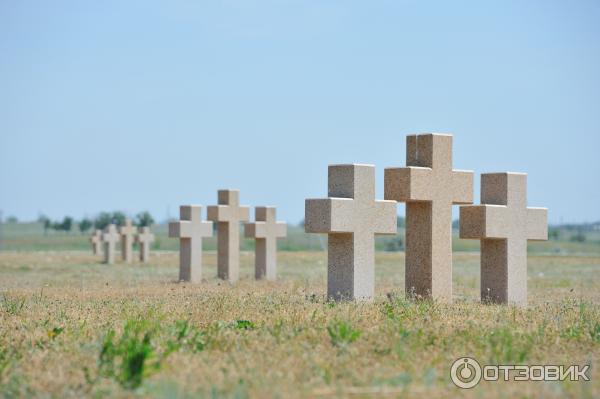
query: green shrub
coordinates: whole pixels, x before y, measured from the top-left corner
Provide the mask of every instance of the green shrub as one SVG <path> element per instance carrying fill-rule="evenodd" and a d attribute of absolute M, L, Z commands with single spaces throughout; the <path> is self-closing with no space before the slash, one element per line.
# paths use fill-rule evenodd
<path fill-rule="evenodd" d="M 25 298 L 20 299 L 14 298 L 9 297 L 3 294 L 2 299 L 2 309 L 7 313 L 11 315 L 17 315 L 23 309 L 25 302 Z"/>
<path fill-rule="evenodd" d="M 236 320 L 233 324 L 232 322 L 232 327 L 236 329 L 248 330 L 252 330 L 256 327 L 254 323 L 248 320 Z"/>
<path fill-rule="evenodd" d="M 503 328 L 495 329 L 486 334 L 485 338 L 487 341 L 488 350 L 491 355 L 490 361 L 494 363 L 523 363 L 529 355 L 534 344 L 533 339 L 530 335 L 514 333 L 508 326 Z"/>
<path fill-rule="evenodd" d="M 590 333 L 592 340 L 598 343 L 600 343 L 600 322 L 596 322 L 596 323 L 592 329 L 591 328 Z"/>
<path fill-rule="evenodd" d="M 194 326 L 189 324 L 189 321 L 185 320 L 179 320 L 175 322 L 174 331 L 175 340 L 169 340 L 167 344 L 170 352 L 184 348 L 190 350 L 195 353 L 203 351 L 207 346 L 209 339 L 209 335 L 205 332 Z"/>
<path fill-rule="evenodd" d="M 344 347 L 356 341 L 360 337 L 361 333 L 359 330 L 354 329 L 350 323 L 346 321 L 339 320 L 332 323 L 327 327 L 327 329 L 332 345 L 340 347 Z"/>
<path fill-rule="evenodd" d="M 123 332 L 119 338 L 114 330 L 110 329 L 103 340 L 98 361 L 98 376 L 113 379 L 126 389 L 134 389 L 140 386 L 145 378 L 160 369 L 162 361 L 172 352 L 168 351 L 159 356 L 152 344 L 153 330 L 145 320 L 128 320 L 125 325 Z"/>

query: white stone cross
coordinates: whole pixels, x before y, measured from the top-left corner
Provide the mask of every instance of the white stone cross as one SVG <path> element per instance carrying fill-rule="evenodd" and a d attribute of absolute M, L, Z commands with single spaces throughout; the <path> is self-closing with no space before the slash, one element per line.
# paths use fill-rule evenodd
<path fill-rule="evenodd" d="M 140 252 L 140 262 L 144 263 L 148 262 L 149 258 L 150 247 L 151 243 L 155 241 L 155 236 L 150 231 L 150 229 L 147 225 L 141 228 L 136 237 L 136 242 L 138 243 Z"/>
<path fill-rule="evenodd" d="M 200 282 L 202 277 L 202 237 L 212 237 L 212 222 L 202 221 L 201 214 L 201 205 L 186 205 L 180 207 L 180 221 L 169 223 L 169 237 L 173 237 L 180 238 L 180 266 L 179 281 Z"/>
<path fill-rule="evenodd" d="M 133 255 L 132 253 L 133 249 L 132 247 L 134 239 L 134 235 L 137 231 L 137 229 L 132 223 L 131 219 L 126 219 L 124 225 L 119 228 L 119 233 L 121 236 L 121 242 L 122 248 L 121 252 L 122 258 L 126 263 L 131 263 L 133 259 Z"/>
<path fill-rule="evenodd" d="M 375 200 L 375 169 L 374 165 L 349 164 L 347 165 L 330 165 L 328 169 L 328 198 L 320 199 L 305 199 L 305 232 L 328 234 L 328 298 L 336 300 L 370 300 L 374 295 L 374 244 L 375 234 L 395 234 L 397 230 L 396 201 Z"/>
<path fill-rule="evenodd" d="M 527 306 L 527 240 L 547 240 L 547 208 L 528 208 L 526 196 L 527 175 L 523 173 L 506 172 L 481 174 L 481 205 L 464 206 L 460 207 L 460 238 L 481 239 L 481 298 L 483 302 L 508 303 L 523 306 Z"/>
<path fill-rule="evenodd" d="M 218 205 L 208 206 L 208 215 L 207 219 L 217 223 L 218 242 L 218 277 L 233 283 L 239 280 L 239 243 L 240 235 L 239 228 L 240 222 L 248 221 L 249 217 L 249 206 L 239 206 L 239 190 L 218 190 Z"/>
<path fill-rule="evenodd" d="M 106 227 L 105 231 L 102 236 L 102 238 L 104 245 L 104 249 L 105 263 L 110 264 L 114 264 L 115 244 L 119 241 L 119 237 L 120 237 L 114 224 L 111 224 Z"/>
<path fill-rule="evenodd" d="M 90 242 L 92 245 L 93 255 L 97 255 L 101 254 L 102 235 L 102 231 L 98 229 L 96 229 L 93 234 L 90 238 Z"/>
<path fill-rule="evenodd" d="M 277 238 L 285 237 L 287 232 L 287 227 L 286 222 L 276 221 L 276 207 L 271 207 L 259 206 L 255 208 L 255 223 L 246 223 L 244 230 L 246 238 L 255 238 L 256 247 L 255 252 L 255 278 L 260 279 L 265 278 L 271 281 L 276 280 L 277 268 Z"/>
<path fill-rule="evenodd" d="M 405 288 L 407 297 L 429 298 L 448 303 L 452 302 L 452 204 L 471 204 L 473 199 L 473 171 L 452 170 L 452 136 L 440 134 L 407 135 L 406 168 L 385 168 L 385 199 L 406 202 Z"/>

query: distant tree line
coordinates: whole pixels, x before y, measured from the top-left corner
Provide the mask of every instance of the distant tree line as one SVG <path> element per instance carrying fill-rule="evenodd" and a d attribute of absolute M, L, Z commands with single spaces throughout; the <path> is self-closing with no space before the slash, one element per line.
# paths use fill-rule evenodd
<path fill-rule="evenodd" d="M 42 224 L 44 229 L 44 234 L 48 234 L 50 230 L 67 233 L 73 231 L 76 225 L 81 234 L 85 234 L 93 228 L 103 230 L 110 224 L 114 224 L 118 226 L 122 226 L 128 217 L 122 212 L 117 211 L 113 212 L 100 212 L 94 219 L 84 218 L 77 222 L 71 216 L 66 216 L 60 221 L 53 221 L 43 215 L 38 218 L 38 222 Z M 136 226 L 141 227 L 151 226 L 155 222 L 149 211 L 144 211 L 139 213 L 133 218 L 133 222 Z"/>

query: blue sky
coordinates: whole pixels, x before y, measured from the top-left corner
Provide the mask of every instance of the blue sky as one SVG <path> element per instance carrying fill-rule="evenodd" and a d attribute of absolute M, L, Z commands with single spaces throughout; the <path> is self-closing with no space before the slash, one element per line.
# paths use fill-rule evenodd
<path fill-rule="evenodd" d="M 326 196 L 328 163 L 374 163 L 377 167 L 377 192 L 383 197 L 383 168 L 405 165 L 405 136 L 410 133 L 441 132 L 454 134 L 454 168 L 488 172 L 509 170 L 527 172 L 529 206 L 548 206 L 550 222 L 600 221 L 600 1 L 473 1 L 469 2 L 389 1 L 217 1 L 0 2 L 0 208 L 4 214 L 32 220 L 41 212 L 53 217 L 93 215 L 102 210 L 151 211 L 158 220 L 177 215 L 179 203 L 214 204 L 218 188 L 239 187 L 243 204 L 278 206 L 279 217 L 295 223 L 303 217 L 305 198 Z M 477 174 L 475 199 L 479 198 Z"/>

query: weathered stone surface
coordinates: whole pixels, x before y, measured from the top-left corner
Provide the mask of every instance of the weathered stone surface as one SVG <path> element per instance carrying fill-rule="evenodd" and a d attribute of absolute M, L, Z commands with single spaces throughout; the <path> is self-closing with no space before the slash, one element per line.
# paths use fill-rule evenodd
<path fill-rule="evenodd" d="M 452 301 L 452 204 L 472 204 L 473 188 L 473 171 L 452 170 L 452 136 L 440 134 L 407 135 L 407 167 L 385 169 L 385 199 L 406 202 L 406 212 L 405 287 L 407 297 L 431 298 L 448 303 Z"/>
<path fill-rule="evenodd" d="M 522 173 L 505 172 L 481 174 L 481 205 L 464 206 L 460 207 L 460 238 L 481 239 L 481 298 L 483 302 L 506 303 L 522 306 L 527 306 L 527 240 L 547 240 L 547 208 L 527 208 L 526 191 L 527 175 Z"/>
<path fill-rule="evenodd" d="M 136 237 L 136 242 L 138 243 L 140 252 L 140 261 L 143 263 L 147 263 L 149 259 L 150 249 L 151 244 L 155 241 L 155 236 L 150 231 L 150 227 L 146 226 L 141 228 Z"/>
<path fill-rule="evenodd" d="M 90 242 L 92 245 L 92 250 L 94 255 L 98 255 L 101 254 L 102 250 L 102 231 L 98 229 L 96 229 L 93 234 L 90 238 Z"/>
<path fill-rule="evenodd" d="M 105 263 L 110 264 L 114 264 L 115 250 L 116 250 L 115 246 L 119 239 L 120 235 L 118 234 L 116 226 L 113 224 L 111 224 L 106 227 L 105 231 L 102 236 L 102 240 L 104 244 L 104 249 Z"/>
<path fill-rule="evenodd" d="M 255 223 L 246 223 L 244 230 L 246 238 L 255 238 L 256 243 L 255 256 L 255 278 L 260 279 L 265 278 L 271 281 L 276 280 L 277 270 L 277 238 L 285 237 L 287 233 L 287 226 L 285 222 L 280 221 L 276 221 L 276 207 L 271 207 L 260 206 L 255 208 Z"/>
<path fill-rule="evenodd" d="M 328 298 L 336 300 L 371 300 L 374 295 L 374 242 L 375 234 L 395 234 L 397 230 L 396 202 L 375 200 L 375 167 L 371 165 L 351 164 L 347 165 L 330 165 L 328 172 L 328 199 L 306 199 L 305 208 L 305 232 L 328 234 Z"/>
<path fill-rule="evenodd" d="M 239 206 L 239 190 L 218 190 L 218 205 L 208 206 L 208 219 L 217 223 L 218 243 L 218 277 L 233 283 L 239 281 L 239 258 L 240 250 L 239 246 L 240 234 L 240 222 L 248 221 L 249 217 L 249 206 Z"/>
<path fill-rule="evenodd" d="M 169 223 L 169 237 L 175 237 L 180 239 L 180 266 L 179 281 L 200 282 L 202 277 L 202 237 L 212 237 L 212 222 L 201 221 L 201 205 L 186 205 L 180 207 L 180 221 Z"/>
<path fill-rule="evenodd" d="M 126 219 L 124 225 L 119 228 L 119 233 L 121 237 L 121 242 L 122 248 L 121 252 L 122 258 L 126 263 L 131 263 L 133 259 L 133 249 L 132 247 L 134 239 L 134 236 L 137 231 L 136 227 L 132 223 L 131 219 Z"/>

